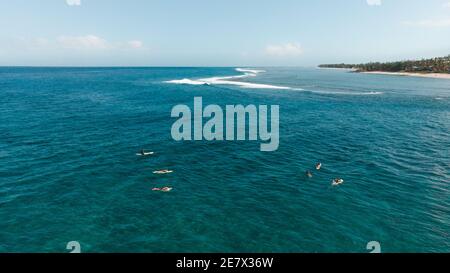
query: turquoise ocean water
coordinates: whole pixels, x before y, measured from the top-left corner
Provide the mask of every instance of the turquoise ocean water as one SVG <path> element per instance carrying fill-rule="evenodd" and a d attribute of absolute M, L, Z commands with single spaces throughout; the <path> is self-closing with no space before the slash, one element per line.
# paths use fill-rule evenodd
<path fill-rule="evenodd" d="M 300 68 L 264 68 L 264 73 L 230 80 L 244 83 L 199 85 L 169 83 L 165 81 L 243 75 L 234 68 L 6 68 L 0 68 L 0 252 L 67 252 L 66 245 L 68 241 L 79 241 L 83 252 L 368 252 L 365 245 L 370 241 L 379 241 L 383 252 L 450 252 L 450 80 L 360 74 L 343 71 Z M 266 153 L 259 151 L 259 141 L 176 142 L 171 139 L 170 129 L 175 119 L 170 117 L 171 108 L 180 103 L 192 106 L 194 96 L 202 96 L 204 104 L 280 105 L 280 147 L 276 152 Z M 323 169 L 310 179 L 303 173 L 319 161 L 323 163 Z M 245 83 L 265 84 L 290 89 L 250 88 Z M 145 158 L 134 155 L 142 148 L 156 152 L 154 156 Z M 157 177 L 152 171 L 163 168 L 173 169 L 175 173 Z M 170 193 L 152 192 L 152 188 L 169 185 L 175 188 Z M 331 187 L 331 178 L 342 177 L 346 182 L 338 187 Z"/>

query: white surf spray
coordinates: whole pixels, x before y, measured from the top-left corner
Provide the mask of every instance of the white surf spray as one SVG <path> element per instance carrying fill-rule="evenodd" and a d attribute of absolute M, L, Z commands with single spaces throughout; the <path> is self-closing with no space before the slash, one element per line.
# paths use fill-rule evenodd
<path fill-rule="evenodd" d="M 166 81 L 166 83 L 182 84 L 195 85 L 207 85 L 208 83 L 198 80 L 193 80 L 185 78 L 186 79 L 176 80 Z"/>
<path fill-rule="evenodd" d="M 230 85 L 237 86 L 242 88 L 255 89 L 266 89 L 287 90 L 307 92 L 319 94 L 338 95 L 377 95 L 384 94 L 381 92 L 345 92 L 329 91 L 307 90 L 300 88 L 257 83 L 238 81 L 240 79 L 251 77 L 255 77 L 259 74 L 267 71 L 254 69 L 244 68 L 236 68 L 235 70 L 244 74 L 239 75 L 220 77 L 213 77 L 194 80 L 185 78 L 180 80 L 174 80 L 166 81 L 166 83 L 178 84 L 197 85 Z"/>
<path fill-rule="evenodd" d="M 239 81 L 235 80 L 250 77 L 256 77 L 259 73 L 263 73 L 266 71 L 262 70 L 238 68 L 235 70 L 244 74 L 240 75 L 221 77 L 214 77 L 195 80 L 187 79 L 176 80 L 166 81 L 166 83 L 180 84 L 197 85 L 231 85 L 238 86 L 243 88 L 264 89 L 279 89 L 288 90 L 293 88 L 283 86 L 279 86 L 266 84 L 262 84 L 246 82 Z"/>

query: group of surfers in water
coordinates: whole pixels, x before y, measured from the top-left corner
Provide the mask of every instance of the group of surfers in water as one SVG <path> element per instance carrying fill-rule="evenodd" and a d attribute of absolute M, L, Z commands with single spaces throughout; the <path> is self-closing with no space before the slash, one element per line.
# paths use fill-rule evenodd
<path fill-rule="evenodd" d="M 158 188 L 156 187 L 151 190 L 153 191 L 169 192 L 173 189 L 172 187 L 164 186 L 166 187 Z M 156 174 L 168 174 L 174 172 L 171 170 L 167 169 L 163 169 L 161 170 L 157 170 L 152 173 Z M 155 153 L 151 152 L 146 152 L 143 148 L 138 155 L 143 156 L 153 155 Z"/>
<path fill-rule="evenodd" d="M 336 178 L 332 180 L 332 186 L 336 186 L 340 185 L 344 183 L 344 180 L 341 178 Z M 313 177 L 313 173 L 309 170 L 306 171 L 306 175 L 308 178 L 312 178 Z M 322 166 L 322 165 L 320 162 L 316 164 L 315 168 L 317 171 L 321 170 Z"/>
<path fill-rule="evenodd" d="M 174 188 L 166 186 L 165 187 L 159 188 L 153 188 L 152 191 L 156 191 L 167 192 L 171 191 Z M 336 186 L 340 185 L 344 183 L 344 180 L 341 178 L 336 178 L 332 180 L 332 186 Z M 163 169 L 161 170 L 157 170 L 152 173 L 156 174 L 168 174 L 174 172 L 171 170 L 167 169 Z M 146 152 L 143 148 L 138 155 L 144 156 L 151 155 L 154 153 L 152 152 Z M 315 165 L 315 170 L 320 171 L 322 167 L 322 162 L 321 164 L 320 162 Z M 313 174 L 310 170 L 306 170 L 306 175 L 308 178 L 312 178 Z"/>

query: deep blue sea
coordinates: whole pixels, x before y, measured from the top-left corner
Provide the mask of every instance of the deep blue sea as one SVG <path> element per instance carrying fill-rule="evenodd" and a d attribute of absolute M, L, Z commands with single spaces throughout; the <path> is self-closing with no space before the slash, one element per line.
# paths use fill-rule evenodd
<path fill-rule="evenodd" d="M 346 71 L 309 68 L 258 68 L 266 71 L 247 77 L 229 79 L 240 84 L 194 84 L 200 79 L 244 74 L 231 68 L 13 68 L 0 68 L 0 252 L 68 252 L 65 245 L 70 241 L 79 241 L 82 252 L 369 252 L 366 248 L 368 241 L 379 241 L 382 252 L 450 252 L 450 80 L 350 73 Z M 204 104 L 280 105 L 280 146 L 276 152 L 260 152 L 260 141 L 175 142 L 171 136 L 171 126 L 176 119 L 170 117 L 172 107 L 178 104 L 193 106 L 194 96 L 201 96 Z M 140 157 L 135 154 L 142 148 L 155 152 L 154 156 Z M 165 168 L 175 170 L 170 175 L 154 175 L 152 171 Z M 172 192 L 154 192 L 152 187 L 173 186 Z M 346 181 L 338 187 L 331 186 L 331 179 L 341 177 Z M 251 88 L 253 83 L 287 88 Z M 323 162 L 322 171 L 314 170 L 315 162 Z M 314 172 L 312 179 L 305 176 L 306 169 Z M 177 83 L 168 81 L 190 79 Z"/>

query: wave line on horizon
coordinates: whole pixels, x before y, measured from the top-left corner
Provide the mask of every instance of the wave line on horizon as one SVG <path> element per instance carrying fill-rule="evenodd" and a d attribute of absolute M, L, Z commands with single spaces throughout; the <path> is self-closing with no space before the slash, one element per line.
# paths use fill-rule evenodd
<path fill-rule="evenodd" d="M 245 68 L 236 68 L 235 70 L 244 74 L 232 76 L 215 77 L 205 78 L 195 80 L 186 78 L 178 80 L 173 80 L 165 81 L 165 83 L 177 84 L 196 85 L 231 85 L 238 86 L 243 88 L 256 89 L 266 89 L 289 90 L 307 92 L 319 94 L 340 95 L 380 95 L 384 92 L 342 92 L 326 91 L 310 90 L 306 90 L 302 88 L 298 88 L 283 86 L 272 85 L 268 84 L 254 83 L 238 81 L 233 79 L 240 79 L 250 77 L 254 77 L 261 73 L 267 72 L 265 70 L 261 70 Z"/>

